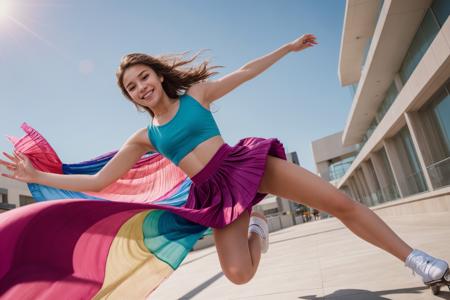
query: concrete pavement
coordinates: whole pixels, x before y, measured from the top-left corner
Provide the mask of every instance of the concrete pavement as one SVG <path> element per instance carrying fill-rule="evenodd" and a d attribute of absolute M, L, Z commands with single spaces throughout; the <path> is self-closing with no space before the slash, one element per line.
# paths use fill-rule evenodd
<path fill-rule="evenodd" d="M 446 287 L 442 289 L 440 296 L 433 296 L 431 290 L 422 285 L 419 275 L 413 276 L 411 270 L 406 268 L 398 259 L 371 245 L 354 235 L 335 218 L 298 225 L 270 234 L 270 247 L 268 252 L 263 256 L 257 273 L 251 281 L 244 285 L 235 285 L 228 281 L 221 271 L 215 248 L 213 247 L 191 252 L 180 267 L 151 295 L 150 299 L 308 299 L 348 299 L 352 300 L 399 299 L 413 300 L 418 299 L 450 299 L 450 293 Z M 383 218 L 395 231 L 413 247 L 422 249 L 433 255 L 450 261 L 450 212 L 414 215 L 392 216 Z"/>

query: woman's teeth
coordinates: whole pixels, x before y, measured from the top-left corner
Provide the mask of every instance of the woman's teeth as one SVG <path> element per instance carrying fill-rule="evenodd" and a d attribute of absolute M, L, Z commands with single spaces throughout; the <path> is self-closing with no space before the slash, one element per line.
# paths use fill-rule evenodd
<path fill-rule="evenodd" d="M 148 92 L 143 96 L 143 99 L 147 99 L 148 98 L 152 95 L 154 90 L 152 90 Z"/>

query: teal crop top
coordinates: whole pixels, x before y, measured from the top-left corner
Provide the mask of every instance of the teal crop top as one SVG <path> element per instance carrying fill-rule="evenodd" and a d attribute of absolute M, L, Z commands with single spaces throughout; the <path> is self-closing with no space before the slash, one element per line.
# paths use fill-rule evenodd
<path fill-rule="evenodd" d="M 177 113 L 169 122 L 159 126 L 152 123 L 147 128 L 149 139 L 158 152 L 162 154 L 169 159 L 176 165 L 189 153 L 197 146 L 204 141 L 215 136 L 220 135 L 220 132 L 211 112 L 200 104 L 200 103 L 188 94 L 185 94 L 179 97 L 179 105 Z"/>

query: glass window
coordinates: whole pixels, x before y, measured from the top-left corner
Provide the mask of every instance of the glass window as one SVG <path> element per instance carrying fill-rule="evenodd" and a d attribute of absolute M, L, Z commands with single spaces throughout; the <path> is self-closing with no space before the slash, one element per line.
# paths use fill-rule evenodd
<path fill-rule="evenodd" d="M 1 188 L 0 189 L 0 197 L 1 203 L 8 203 L 8 193 L 7 189 Z"/>
<path fill-rule="evenodd" d="M 395 85 L 395 81 L 393 81 L 388 89 L 385 97 L 383 101 L 380 105 L 377 111 L 376 118 L 377 122 L 380 123 L 382 119 L 396 98 L 398 94 L 398 91 Z"/>
<path fill-rule="evenodd" d="M 426 157 L 428 158 L 425 162 L 433 187 L 437 188 L 450 185 L 450 98 L 449 92 L 450 86 L 450 81 L 448 81 L 444 88 L 439 89 L 419 111 L 420 122 L 423 132 L 423 137 L 427 145 L 430 145 L 426 149 Z"/>
<path fill-rule="evenodd" d="M 434 0 L 431 6 L 431 9 L 435 16 L 441 28 L 443 24 L 444 24 L 448 17 L 450 13 L 450 1 L 448 0 Z"/>
<path fill-rule="evenodd" d="M 412 141 L 411 137 L 407 128 L 408 127 L 404 127 L 399 133 L 404 146 L 407 153 L 410 164 L 414 172 L 416 172 L 420 171 L 420 167 L 418 162 L 417 159 L 415 150 Z"/>
<path fill-rule="evenodd" d="M 429 157 L 426 165 L 440 161 L 450 156 L 448 145 L 448 141 L 443 132 L 442 126 L 436 114 L 436 110 L 439 112 L 439 108 L 435 109 L 440 104 L 442 100 L 448 97 L 447 89 L 439 89 L 419 111 L 421 127 L 423 128 L 424 133 L 423 137 L 428 145 L 433 145 L 432 147 L 428 147 L 426 156 Z"/>
<path fill-rule="evenodd" d="M 370 158 L 367 162 L 368 169 L 374 181 L 375 187 L 376 190 L 372 193 L 372 198 L 374 205 L 380 204 L 380 203 L 384 202 L 381 192 L 379 181 L 374 168 L 373 163 L 371 159 Z"/>
<path fill-rule="evenodd" d="M 19 198 L 20 206 L 22 206 L 34 203 L 36 202 L 32 197 L 24 195 L 19 195 Z"/>
<path fill-rule="evenodd" d="M 367 142 L 370 137 L 377 127 L 378 125 L 377 117 L 375 116 L 372 120 L 370 124 L 362 138 L 361 143 L 363 145 Z"/>
<path fill-rule="evenodd" d="M 380 156 L 382 160 L 386 178 L 388 186 L 382 187 L 382 189 L 386 195 L 386 197 L 388 201 L 399 198 L 400 196 L 394 176 L 393 172 L 391 168 L 389 160 L 387 156 L 387 154 L 384 148 L 382 148 L 379 152 Z"/>
<path fill-rule="evenodd" d="M 440 28 L 435 18 L 430 9 L 428 9 L 421 24 L 420 25 L 413 39 L 400 69 L 399 74 L 402 80 L 403 84 L 405 84 L 421 59 L 431 44 L 434 39 Z"/>
<path fill-rule="evenodd" d="M 338 161 L 332 163 L 329 167 L 329 176 L 331 180 L 335 180 L 341 178 L 345 173 L 350 166 L 355 158 L 355 156 L 351 156 Z"/>
<path fill-rule="evenodd" d="M 270 208 L 272 209 L 268 209 L 264 211 L 264 214 L 267 215 L 271 215 L 278 214 L 279 210 L 278 212 L 278 208 Z"/>
<path fill-rule="evenodd" d="M 362 197 L 361 192 L 358 187 L 356 183 L 355 176 L 352 176 L 349 181 L 355 194 L 354 197 L 355 195 L 356 201 L 357 199 L 360 203 L 362 201 Z"/>
<path fill-rule="evenodd" d="M 431 162 L 437 162 L 450 156 L 450 100 L 449 87 L 445 86 L 444 88 L 439 89 L 419 111 L 421 118 L 421 123 L 424 130 L 424 137 L 428 144 L 434 146 L 429 148 L 431 158 Z"/>
<path fill-rule="evenodd" d="M 399 133 L 399 136 L 401 140 L 406 153 L 407 158 L 412 172 L 405 178 L 406 183 L 408 186 L 408 192 L 412 194 L 413 193 L 422 192 L 427 190 L 427 188 L 418 159 L 417 154 L 410 135 L 408 128 L 404 127 Z"/>
<path fill-rule="evenodd" d="M 450 151 L 450 95 L 446 94 L 448 95 L 434 108 L 434 111 L 436 115 L 437 120 L 440 126 L 444 143 L 447 147 L 447 152 L 449 155 Z"/>

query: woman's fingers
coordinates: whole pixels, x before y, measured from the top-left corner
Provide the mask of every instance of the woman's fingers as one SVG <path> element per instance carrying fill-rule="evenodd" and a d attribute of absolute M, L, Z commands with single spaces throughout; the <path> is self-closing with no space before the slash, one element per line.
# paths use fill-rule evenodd
<path fill-rule="evenodd" d="M 16 166 L 8 166 L 10 165 L 6 166 L 8 170 L 12 171 L 16 171 L 17 170 Z"/>
<path fill-rule="evenodd" d="M 1 173 L 1 176 L 15 180 L 19 180 L 22 181 L 22 180 L 18 175 L 17 173 L 19 169 L 19 166 L 20 162 L 24 160 L 23 158 L 24 154 L 14 151 L 14 156 L 10 155 L 6 152 L 2 152 L 5 157 L 6 157 L 13 162 L 10 162 L 0 159 L 0 165 L 4 165 L 7 169 L 13 173 L 14 174 L 11 174 Z"/>
<path fill-rule="evenodd" d="M 312 43 L 317 44 L 316 40 L 314 39 L 305 39 L 304 42 L 308 43 Z"/>
<path fill-rule="evenodd" d="M 3 173 L 1 175 L 8 178 L 12 179 L 16 179 L 14 175 L 11 175 Z"/>
<path fill-rule="evenodd" d="M 16 166 L 14 164 L 0 159 L 0 164 L 5 165 L 7 167 L 12 167 Z"/>
<path fill-rule="evenodd" d="M 23 160 L 24 159 L 20 157 L 20 155 L 21 153 L 14 151 L 14 155 L 17 160 L 16 162 L 19 162 Z"/>
<path fill-rule="evenodd" d="M 5 152 L 2 152 L 4 156 L 5 156 L 12 161 L 17 162 L 17 159 L 14 157 Z"/>
<path fill-rule="evenodd" d="M 301 42 L 304 46 L 304 48 L 312 47 L 313 46 L 319 44 L 316 41 L 316 37 L 314 35 L 310 34 L 306 34 L 301 38 Z"/>

